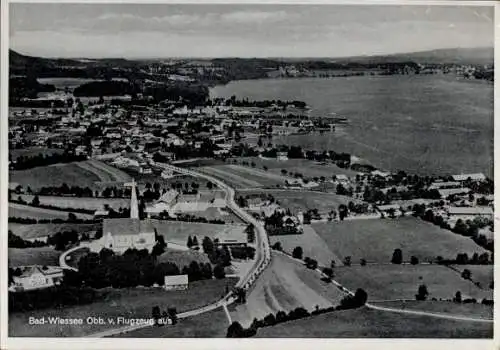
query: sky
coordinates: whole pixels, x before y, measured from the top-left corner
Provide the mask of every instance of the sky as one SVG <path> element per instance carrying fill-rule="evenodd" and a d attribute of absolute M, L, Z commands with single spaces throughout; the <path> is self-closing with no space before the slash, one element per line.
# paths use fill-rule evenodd
<path fill-rule="evenodd" d="M 142 4 L 94 4 L 10 3 L 10 48 L 24 54 L 43 57 L 88 58 L 120 57 L 126 58 L 209 57 L 339 57 L 410 52 L 444 48 L 471 47 L 494 47 L 494 7 L 473 6 L 315 5 L 286 5 Z"/>

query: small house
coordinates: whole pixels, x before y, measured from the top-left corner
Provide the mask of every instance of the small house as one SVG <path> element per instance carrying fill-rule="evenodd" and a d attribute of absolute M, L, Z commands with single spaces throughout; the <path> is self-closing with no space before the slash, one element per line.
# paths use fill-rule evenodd
<path fill-rule="evenodd" d="M 182 275 L 177 275 L 165 276 L 164 279 L 164 288 L 167 290 L 186 290 L 188 287 L 189 279 L 188 281 L 188 276 L 189 275 L 186 274 Z"/>

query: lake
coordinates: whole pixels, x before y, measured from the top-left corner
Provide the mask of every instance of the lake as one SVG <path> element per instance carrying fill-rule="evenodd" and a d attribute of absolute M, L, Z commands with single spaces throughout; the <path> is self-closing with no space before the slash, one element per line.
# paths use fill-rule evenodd
<path fill-rule="evenodd" d="M 250 80 L 232 82 L 224 86 L 217 86 L 211 89 L 211 97 L 229 97 L 234 94 L 239 98 L 245 97 L 256 100 L 266 99 L 303 100 L 310 106 L 312 116 L 324 116 L 335 113 L 348 119 L 350 124 L 338 128 L 334 133 L 284 136 L 272 138 L 278 144 L 300 145 L 306 148 L 349 152 L 383 169 L 394 171 L 401 170 L 421 174 L 444 174 L 482 172 L 491 177 L 493 173 L 493 84 L 481 81 L 465 81 L 449 75 L 407 75 L 403 76 L 368 76 L 324 79 L 318 78 Z"/>

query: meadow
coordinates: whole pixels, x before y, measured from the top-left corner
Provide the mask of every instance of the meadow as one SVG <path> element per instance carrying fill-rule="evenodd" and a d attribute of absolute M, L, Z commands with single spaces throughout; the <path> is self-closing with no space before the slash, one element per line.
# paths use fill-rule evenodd
<path fill-rule="evenodd" d="M 390 265 L 346 266 L 335 268 L 335 274 L 334 279 L 350 290 L 355 290 L 360 287 L 368 293 L 368 302 L 379 300 L 410 299 L 414 300 L 419 286 L 424 283 L 427 286 L 429 294 L 428 299 L 453 299 L 457 291 L 462 292 L 462 298 L 474 298 L 481 301 L 483 298 L 492 299 L 493 294 L 491 290 L 484 290 L 477 287 L 471 282 L 463 279 L 457 274 L 445 266 L 437 265 L 402 265 L 388 264 Z"/>
<path fill-rule="evenodd" d="M 13 223 L 8 223 L 8 229 L 12 231 L 15 235 L 19 236 L 24 239 L 30 239 L 40 237 L 44 237 L 55 234 L 54 233 L 74 230 L 79 233 L 89 232 L 97 230 L 98 225 L 94 224 L 74 224 L 70 223 L 56 224 L 46 223 L 48 224 L 32 224 L 28 225 Z"/>
<path fill-rule="evenodd" d="M 436 319 L 428 316 L 412 315 L 400 315 L 402 314 L 374 310 L 364 307 L 359 309 L 339 311 L 311 317 L 305 319 L 288 322 L 274 326 L 259 329 L 256 336 L 260 338 L 298 338 L 302 337 L 307 338 L 465 338 L 493 338 L 493 324 L 487 323 L 454 321 L 445 319 Z"/>
<path fill-rule="evenodd" d="M 124 208 L 128 208 L 130 204 L 130 200 L 126 198 L 106 198 L 84 197 L 77 198 L 77 197 L 48 196 L 38 196 L 40 204 L 55 206 L 61 208 L 68 208 L 81 209 L 94 210 L 103 209 L 106 204 L 110 207 L 118 211 L 120 207 Z M 13 197 L 16 199 L 20 197 L 28 203 L 31 203 L 34 197 L 33 195 L 22 195 Z"/>
<path fill-rule="evenodd" d="M 198 308 L 216 301 L 224 296 L 227 287 L 231 288 L 238 280 L 234 278 L 218 279 L 191 282 L 187 290 L 177 291 L 166 291 L 161 288 L 131 288 L 117 289 L 107 288 L 98 291 L 99 297 L 95 302 L 83 305 L 76 305 L 58 309 L 44 309 L 21 313 L 10 313 L 9 318 L 8 332 L 11 337 L 79 337 L 121 326 L 107 324 L 101 325 L 92 324 L 74 325 L 61 326 L 47 324 L 34 327 L 26 327 L 29 317 L 44 317 L 81 318 L 86 320 L 89 315 L 106 319 L 119 317 L 130 318 L 151 318 L 152 307 L 159 306 L 161 310 L 165 310 L 169 307 L 175 307 L 178 313 Z"/>
<path fill-rule="evenodd" d="M 455 265 L 451 267 L 456 271 L 457 274 L 461 274 L 467 268 L 471 273 L 471 280 L 474 282 L 479 282 L 483 289 L 490 289 L 490 284 L 494 279 L 494 265 Z"/>
<path fill-rule="evenodd" d="M 14 203 L 9 203 L 8 213 L 9 217 L 29 218 L 36 219 L 68 219 L 68 215 L 70 212 L 55 210 L 36 207 Z M 80 219 L 92 219 L 94 215 L 79 213 L 75 213 L 76 217 Z"/>
<path fill-rule="evenodd" d="M 8 266 L 11 267 L 21 266 L 36 265 L 59 266 L 59 257 L 61 254 L 61 252 L 57 251 L 52 247 L 48 247 L 26 248 L 18 249 L 20 248 L 8 248 Z"/>
<path fill-rule="evenodd" d="M 412 217 L 405 218 L 389 219 L 354 220 L 339 222 L 315 223 L 311 226 L 327 244 L 331 251 L 342 259 L 347 256 L 351 256 L 353 262 L 359 263 L 360 259 L 364 258 L 367 262 L 390 263 L 394 249 L 402 249 L 403 261 L 409 261 L 411 256 L 415 256 L 422 262 L 435 260 L 437 256 L 441 256 L 445 259 L 455 259 L 458 253 L 466 253 L 470 256 L 476 252 L 480 254 L 487 251 L 476 244 L 471 239 L 440 228 L 434 225 Z"/>
<path fill-rule="evenodd" d="M 56 148 L 34 147 L 26 147 L 28 148 L 14 149 L 9 149 L 9 155 L 13 158 L 11 159 L 16 160 L 18 157 L 23 156 L 27 157 L 36 156 L 40 154 L 46 155 L 59 154 L 63 153 L 64 151 L 65 150 Z"/>
<path fill-rule="evenodd" d="M 302 264 L 282 254 L 274 252 L 272 256 L 272 260 L 271 264 L 263 273 L 247 295 L 247 299 L 246 303 L 242 305 L 232 306 L 229 309 L 233 320 L 237 320 L 244 326 L 248 326 L 254 318 L 263 318 L 270 313 L 274 314 L 280 310 L 288 312 L 297 307 L 303 307 L 311 311 L 317 306 L 324 308 L 338 304 L 345 295 L 336 288 L 333 288 L 331 284 L 321 281 L 320 275 L 308 269 Z"/>
<path fill-rule="evenodd" d="M 272 79 L 235 81 L 223 86 L 215 86 L 210 92 L 212 97 L 227 97 L 248 98 L 252 100 L 273 99 L 305 101 L 311 108 L 311 115 L 315 117 L 326 117 L 332 113 L 348 119 L 348 125 L 337 128 L 332 138 L 331 133 L 274 137 L 273 144 L 299 145 L 306 148 L 351 153 L 383 169 L 395 171 L 399 170 L 426 175 L 468 172 L 483 172 L 489 176 L 493 175 L 493 85 L 461 80 L 451 75 L 398 75 L 394 76 L 374 76 L 321 79 L 308 78 L 300 79 Z"/>

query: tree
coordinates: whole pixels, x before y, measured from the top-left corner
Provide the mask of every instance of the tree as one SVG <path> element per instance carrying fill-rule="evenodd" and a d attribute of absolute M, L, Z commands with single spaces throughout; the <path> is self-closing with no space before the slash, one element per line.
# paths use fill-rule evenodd
<path fill-rule="evenodd" d="M 213 272 L 214 277 L 218 279 L 222 279 L 225 278 L 225 274 L 224 267 L 221 265 L 219 264 L 214 267 Z"/>
<path fill-rule="evenodd" d="M 277 243 L 273 244 L 271 248 L 275 250 L 282 251 L 282 247 L 280 242 L 275 242 Z"/>
<path fill-rule="evenodd" d="M 192 246 L 196 246 L 195 247 L 199 245 L 198 241 L 196 236 L 194 236 L 192 242 Z"/>
<path fill-rule="evenodd" d="M 345 266 L 351 266 L 351 256 L 347 256 L 345 257 L 343 262 Z"/>
<path fill-rule="evenodd" d="M 403 260 L 402 250 L 400 249 L 395 249 L 393 253 L 392 260 L 391 258 L 391 263 L 396 264 L 401 264 Z"/>
<path fill-rule="evenodd" d="M 457 291 L 453 300 L 453 301 L 457 303 L 461 303 L 462 301 L 462 296 L 460 291 Z"/>
<path fill-rule="evenodd" d="M 463 279 L 470 280 L 471 278 L 471 271 L 468 269 L 464 269 L 461 275 Z"/>
<path fill-rule="evenodd" d="M 207 182 L 207 188 L 211 190 L 213 187 L 213 186 L 212 182 L 208 181 L 210 182 Z"/>
<path fill-rule="evenodd" d="M 413 265 L 417 265 L 419 263 L 419 259 L 417 257 L 413 256 L 411 256 L 410 261 L 411 264 Z"/>
<path fill-rule="evenodd" d="M 367 262 L 366 259 L 362 258 L 361 260 L 360 258 L 360 265 L 362 266 L 366 266 Z"/>
<path fill-rule="evenodd" d="M 423 284 L 419 286 L 417 293 L 415 296 L 416 300 L 420 301 L 424 301 L 428 298 L 427 297 L 429 294 L 427 287 L 425 284 Z"/>
<path fill-rule="evenodd" d="M 334 269 L 330 268 L 325 267 L 324 269 L 323 267 L 323 272 L 327 277 L 328 279 L 332 279 L 334 274 L 333 270 Z"/>
<path fill-rule="evenodd" d="M 31 204 L 34 206 L 38 206 L 40 205 L 40 201 L 38 195 L 35 195 L 33 199 Z"/>
<path fill-rule="evenodd" d="M 189 234 L 187 242 L 187 247 L 190 248 L 194 245 L 193 244 L 192 238 Z"/>
<path fill-rule="evenodd" d="M 234 321 L 228 328 L 226 337 L 229 338 L 239 338 L 243 337 L 244 330 L 240 323 L 236 321 Z"/>
<path fill-rule="evenodd" d="M 158 325 L 158 320 L 159 320 L 161 316 L 161 312 L 160 307 L 156 305 L 152 309 L 152 317 L 155 321 L 155 324 Z"/>
<path fill-rule="evenodd" d="M 69 214 L 68 212 L 68 221 L 76 221 L 77 219 L 76 215 L 74 213 L 70 212 Z"/>
<path fill-rule="evenodd" d="M 292 256 L 297 259 L 302 259 L 303 255 L 303 251 L 302 247 L 299 246 L 293 249 Z"/>

